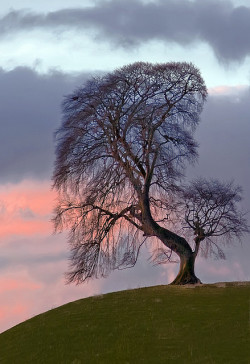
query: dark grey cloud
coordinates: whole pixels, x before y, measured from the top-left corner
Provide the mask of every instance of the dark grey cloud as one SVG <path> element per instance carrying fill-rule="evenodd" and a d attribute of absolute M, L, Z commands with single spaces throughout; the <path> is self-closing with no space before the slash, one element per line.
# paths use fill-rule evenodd
<path fill-rule="evenodd" d="M 201 174 L 207 177 L 220 178 L 225 180 L 234 179 L 236 183 L 241 184 L 247 196 L 247 207 L 250 211 L 250 196 L 249 192 L 250 172 L 249 155 L 250 157 L 250 145 L 249 141 L 250 129 L 250 89 L 246 88 L 245 90 L 233 92 L 227 95 L 216 95 L 210 94 L 202 114 L 202 121 L 197 130 L 197 138 L 200 144 L 199 151 L 199 164 L 192 169 L 192 173 Z"/>
<path fill-rule="evenodd" d="M 42 76 L 27 68 L 18 68 L 9 72 L 0 71 L 0 129 L 1 133 L 0 154 L 0 183 L 7 182 L 15 182 L 29 177 L 41 179 L 42 178 L 49 178 L 51 173 L 54 155 L 53 136 L 55 130 L 59 125 L 61 116 L 60 107 L 64 95 L 72 91 L 76 84 L 79 85 L 85 80 L 85 75 L 69 78 L 67 75 L 57 72 Z"/>
<path fill-rule="evenodd" d="M 128 47 L 136 46 L 150 40 L 160 40 L 168 42 L 173 42 L 183 45 L 188 45 L 193 42 L 200 41 L 208 43 L 212 48 L 219 59 L 223 61 L 239 61 L 250 55 L 250 7 L 242 6 L 235 7 L 230 0 L 178 0 L 162 0 L 146 3 L 141 0 L 111 0 L 95 2 L 95 6 L 75 9 L 65 9 L 44 14 L 33 13 L 28 11 L 11 11 L 0 19 L 0 32 L 2 36 L 14 32 L 39 28 L 50 29 L 85 31 L 89 28 L 95 28 L 100 39 L 113 42 L 117 45 Z"/>

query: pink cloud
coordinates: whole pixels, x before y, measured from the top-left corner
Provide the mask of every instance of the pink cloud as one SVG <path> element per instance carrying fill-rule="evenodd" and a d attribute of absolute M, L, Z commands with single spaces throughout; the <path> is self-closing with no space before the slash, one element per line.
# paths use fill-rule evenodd
<path fill-rule="evenodd" d="M 21 273 L 21 277 L 9 277 L 0 279 L 0 292 L 1 296 L 0 311 L 0 332 L 8 328 L 16 323 L 21 322 L 27 318 L 31 310 L 31 306 L 28 297 L 31 292 L 37 291 L 41 288 L 41 284 L 39 284 L 34 281 L 31 281 L 26 275 L 26 279 Z"/>
<path fill-rule="evenodd" d="M 51 229 L 51 224 L 48 222 L 38 221 L 26 222 L 15 220 L 13 221 L 12 219 L 8 221 L 3 221 L 4 225 L 0 227 L 0 236 L 1 238 L 9 235 L 32 235 L 38 233 L 48 233 Z"/>
<path fill-rule="evenodd" d="M 12 291 L 29 290 L 36 290 L 40 288 L 41 286 L 40 284 L 33 282 L 27 281 L 23 281 L 20 279 L 14 279 L 8 278 L 10 279 L 0 279 L 0 294 L 5 293 L 8 291 Z"/>
<path fill-rule="evenodd" d="M 11 273 L 7 273 L 2 274 L 0 281 L 0 292 L 1 296 L 0 309 L 0 332 L 14 325 L 27 319 L 32 309 L 32 296 L 37 296 L 37 293 L 42 289 L 43 285 L 35 280 L 30 278 L 28 273 L 24 269 L 16 268 Z"/>
<path fill-rule="evenodd" d="M 51 232 L 53 228 L 50 219 L 53 208 L 55 204 L 56 195 L 54 191 L 51 191 L 50 182 L 45 182 L 23 181 L 18 184 L 9 184 L 0 186 L 0 214 L 2 222 L 0 228 L 0 237 L 5 237 L 9 235 L 32 235 L 38 233 L 42 234 Z"/>
<path fill-rule="evenodd" d="M 10 320 L 10 316 L 12 322 L 18 321 L 24 319 L 27 314 L 28 310 L 27 306 L 26 305 L 22 305 L 18 303 L 16 303 L 12 305 L 0 305 L 0 323 L 2 323 L 4 328 L 5 324 L 8 328 L 8 321 Z"/>
<path fill-rule="evenodd" d="M 247 90 L 250 87 L 247 85 L 242 85 L 230 86 L 223 85 L 214 87 L 208 89 L 208 93 L 213 96 L 225 96 L 236 95 Z"/>

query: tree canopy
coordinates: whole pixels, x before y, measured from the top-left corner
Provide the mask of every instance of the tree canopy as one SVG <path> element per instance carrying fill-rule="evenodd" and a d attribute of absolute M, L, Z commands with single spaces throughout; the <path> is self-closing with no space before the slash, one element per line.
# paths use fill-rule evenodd
<path fill-rule="evenodd" d="M 195 283 L 199 281 L 194 272 L 194 262 L 202 241 L 207 240 L 206 248 L 211 247 L 211 239 L 223 235 L 239 237 L 248 230 L 244 216 L 238 211 L 237 203 L 240 199 L 240 188 L 214 181 L 197 180 L 187 187 L 181 185 L 186 164 L 197 159 L 197 144 L 194 138 L 194 132 L 199 122 L 203 105 L 207 95 L 206 87 L 198 69 L 190 63 L 176 63 L 154 64 L 140 62 L 126 66 L 100 77 L 91 78 L 84 86 L 65 98 L 63 105 L 63 122 L 57 133 L 56 161 L 53 179 L 55 188 L 59 191 L 59 199 L 54 218 L 56 229 L 66 228 L 70 230 L 69 242 L 71 246 L 71 270 L 68 274 L 68 281 L 80 283 L 92 277 L 105 276 L 113 269 L 132 266 L 136 263 L 140 247 L 147 240 L 155 238 L 161 243 L 163 253 L 169 257 L 172 251 L 180 257 L 180 270 L 176 283 Z M 193 246 L 185 238 L 184 229 L 192 231 L 195 235 Z"/>

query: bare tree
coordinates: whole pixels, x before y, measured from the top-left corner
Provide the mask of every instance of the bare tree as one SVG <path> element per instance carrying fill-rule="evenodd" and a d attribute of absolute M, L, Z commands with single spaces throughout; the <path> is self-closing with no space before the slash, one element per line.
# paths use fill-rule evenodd
<path fill-rule="evenodd" d="M 132 266 L 136 263 L 140 248 L 145 241 L 157 239 L 168 251 L 176 253 L 180 259 L 180 271 L 174 283 L 179 284 L 200 282 L 194 272 L 194 263 L 199 246 L 198 239 L 194 249 L 183 236 L 177 233 L 168 216 L 178 209 L 181 205 L 176 196 L 182 196 L 185 201 L 189 194 L 180 188 L 180 182 L 187 162 L 193 162 L 197 156 L 197 145 L 193 137 L 207 92 L 204 82 L 199 72 L 192 64 L 182 63 L 151 64 L 142 62 L 126 66 L 102 77 L 92 79 L 65 99 L 63 106 L 63 123 L 57 134 L 57 156 L 53 178 L 55 187 L 59 193 L 59 201 L 54 218 L 56 230 L 70 229 L 69 241 L 71 248 L 71 269 L 67 276 L 69 282 L 80 283 L 92 277 L 105 276 L 113 269 Z M 194 193 L 185 213 L 187 227 L 194 230 L 203 229 L 204 218 L 197 219 L 193 210 L 199 202 Z M 216 212 L 212 215 L 206 214 L 216 223 Z M 240 235 L 240 225 L 238 229 L 236 236 Z M 207 202 L 201 202 L 205 207 Z M 197 209 L 199 217 L 201 211 Z M 231 236 L 235 232 L 230 230 Z"/>

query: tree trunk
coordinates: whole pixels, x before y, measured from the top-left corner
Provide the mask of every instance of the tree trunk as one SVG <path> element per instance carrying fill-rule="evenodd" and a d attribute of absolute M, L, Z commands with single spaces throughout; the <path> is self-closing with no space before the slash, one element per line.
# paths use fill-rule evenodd
<path fill-rule="evenodd" d="M 170 284 L 175 285 L 180 285 L 202 283 L 196 276 L 194 272 L 194 266 L 195 260 L 199 249 L 199 245 L 197 242 L 195 252 L 193 252 L 191 248 L 186 239 L 165 228 L 160 226 L 153 218 L 151 214 L 150 208 L 149 197 L 149 188 L 145 188 L 145 190 L 141 197 L 141 206 L 142 216 L 141 220 L 144 233 L 145 236 L 156 236 L 166 246 L 177 254 L 180 258 L 180 269 L 178 274 L 174 281 Z"/>
<path fill-rule="evenodd" d="M 196 256 L 193 252 L 190 256 L 181 256 L 180 259 L 180 267 L 179 272 L 177 276 L 171 284 L 172 285 L 176 285 L 195 284 L 201 284 L 201 282 L 196 276 L 194 272 L 194 265 Z"/>

